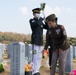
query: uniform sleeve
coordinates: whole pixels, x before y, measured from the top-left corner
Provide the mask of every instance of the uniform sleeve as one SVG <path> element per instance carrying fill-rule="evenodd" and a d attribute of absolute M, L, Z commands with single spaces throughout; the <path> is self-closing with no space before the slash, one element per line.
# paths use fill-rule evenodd
<path fill-rule="evenodd" d="M 50 47 L 50 38 L 47 30 L 46 37 L 46 42 L 44 48 L 45 50 L 49 49 L 47 48 Z"/>
<path fill-rule="evenodd" d="M 43 26 L 44 29 L 48 29 L 49 28 L 46 22 L 45 23 Z"/>
<path fill-rule="evenodd" d="M 42 20 L 43 28 L 47 30 L 48 28 L 48 26 L 46 22 L 45 23 L 45 18 L 42 18 Z"/>
<path fill-rule="evenodd" d="M 30 19 L 29 22 L 31 26 L 38 26 L 39 25 L 38 22 L 33 19 Z"/>
<path fill-rule="evenodd" d="M 61 42 L 59 48 L 62 49 L 63 45 L 64 45 L 66 40 L 67 40 L 67 34 L 65 29 L 64 26 L 61 26 Z"/>

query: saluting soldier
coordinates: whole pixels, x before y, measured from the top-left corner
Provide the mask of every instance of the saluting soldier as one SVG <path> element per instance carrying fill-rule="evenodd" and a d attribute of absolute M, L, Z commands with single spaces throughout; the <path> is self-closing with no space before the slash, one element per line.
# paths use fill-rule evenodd
<path fill-rule="evenodd" d="M 47 47 L 46 45 L 45 48 L 46 51 L 48 45 L 49 47 L 50 45 L 50 50 L 53 51 L 52 55 L 51 68 L 51 75 L 55 75 L 55 71 L 58 58 L 59 58 L 59 75 L 64 75 L 65 65 L 66 57 L 68 52 L 68 48 L 70 47 L 69 43 L 67 41 L 67 36 L 64 26 L 62 25 L 57 24 L 57 16 L 56 18 L 55 14 L 53 14 L 49 15 L 46 19 L 47 25 L 48 23 L 49 28 L 47 32 L 46 41 L 46 43 Z"/>
<path fill-rule="evenodd" d="M 42 57 L 43 43 L 43 28 L 47 29 L 48 27 L 49 26 L 45 25 L 44 20 L 41 16 L 40 18 L 40 13 L 41 9 L 40 8 L 36 8 L 32 10 L 34 18 L 32 19 L 30 19 L 29 23 L 30 21 L 31 31 L 32 29 L 31 41 L 33 48 L 33 68 L 34 66 L 33 71 L 33 75 L 40 75 L 39 71 L 41 64 Z"/>

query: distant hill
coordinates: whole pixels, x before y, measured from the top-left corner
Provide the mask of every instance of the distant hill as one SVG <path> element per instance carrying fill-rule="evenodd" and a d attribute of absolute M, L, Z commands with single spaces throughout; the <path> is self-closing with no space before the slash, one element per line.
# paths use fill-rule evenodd
<path fill-rule="evenodd" d="M 16 33 L 10 32 L 0 32 L 0 43 L 5 43 L 18 42 L 22 42 L 20 41 L 24 42 L 28 41 L 27 42 L 32 39 L 29 37 L 32 35 L 28 34 L 28 35 Z"/>
<path fill-rule="evenodd" d="M 7 44 L 13 42 L 25 42 L 30 43 L 31 39 L 31 34 L 23 34 L 10 32 L 0 32 L 0 43 L 6 43 Z M 76 37 L 68 37 L 68 42 L 72 45 L 76 45 Z M 46 40 L 46 36 L 44 34 L 43 36 L 44 40 L 43 38 L 45 44 L 46 41 L 45 38 Z"/>

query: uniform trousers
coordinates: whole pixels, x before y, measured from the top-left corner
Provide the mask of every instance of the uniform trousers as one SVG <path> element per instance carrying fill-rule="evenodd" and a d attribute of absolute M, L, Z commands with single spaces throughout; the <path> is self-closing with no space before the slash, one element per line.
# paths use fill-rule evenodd
<path fill-rule="evenodd" d="M 33 74 L 37 73 L 37 71 L 38 73 L 41 66 L 42 56 L 42 54 L 43 46 L 33 45 L 33 53 L 34 51 L 33 56 Z"/>
<path fill-rule="evenodd" d="M 66 63 L 66 59 L 68 51 L 69 50 L 62 51 L 60 54 L 58 50 L 54 50 L 56 51 L 53 51 L 52 57 L 51 68 L 51 75 L 55 75 L 56 66 L 57 64 L 57 60 L 59 60 L 59 75 L 64 75 L 65 71 L 65 63 L 66 65 L 65 61 Z"/>
<path fill-rule="evenodd" d="M 52 49 L 49 49 L 49 66 L 51 67 L 52 56 L 53 52 Z"/>

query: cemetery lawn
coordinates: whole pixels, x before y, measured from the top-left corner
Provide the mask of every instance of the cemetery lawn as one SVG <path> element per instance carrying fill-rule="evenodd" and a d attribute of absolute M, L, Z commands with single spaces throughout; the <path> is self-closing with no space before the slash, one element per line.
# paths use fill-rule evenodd
<path fill-rule="evenodd" d="M 50 70 L 47 66 L 46 68 L 46 61 L 48 57 L 46 57 L 42 59 L 42 65 L 40 70 L 40 74 L 43 75 L 50 75 Z M 0 73 L 0 75 L 10 75 L 10 68 L 6 68 L 5 72 Z M 8 60 L 6 54 L 3 58 L 3 60 L 6 60 L 10 62 L 9 58 Z M 74 69 L 76 69 L 76 60 L 72 61 L 74 62 Z M 58 75 L 57 72 L 56 75 Z M 10 67 L 10 64 L 9 65 Z"/>

